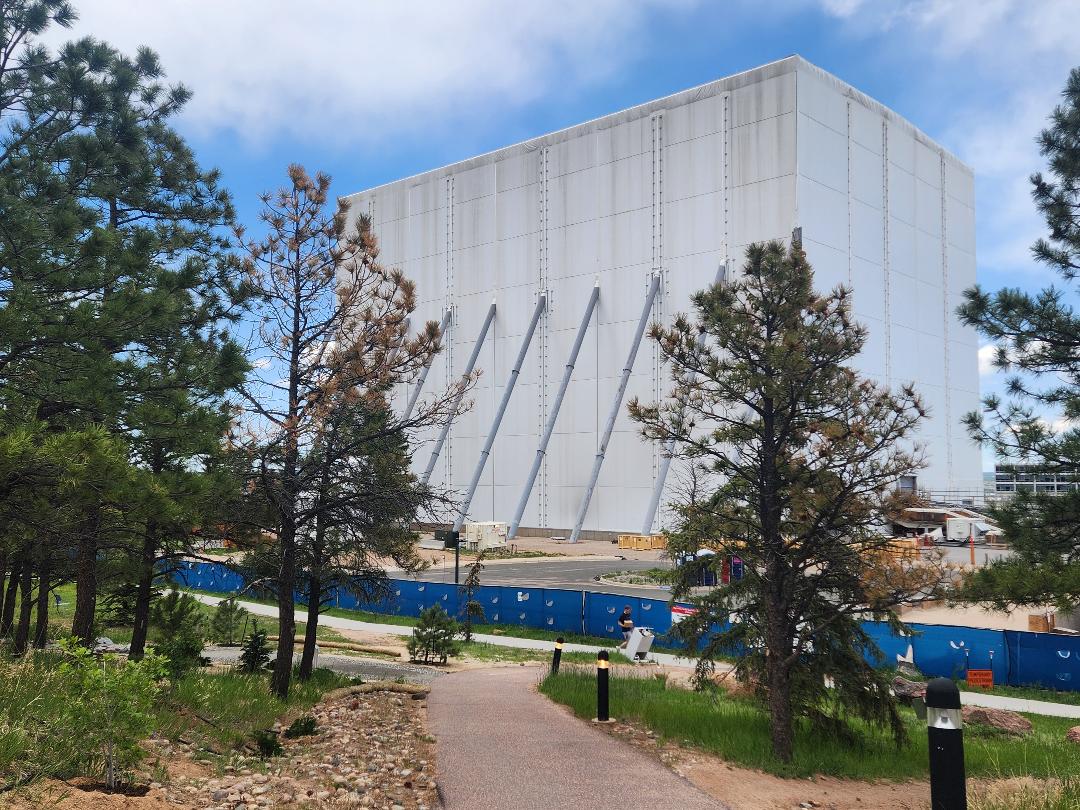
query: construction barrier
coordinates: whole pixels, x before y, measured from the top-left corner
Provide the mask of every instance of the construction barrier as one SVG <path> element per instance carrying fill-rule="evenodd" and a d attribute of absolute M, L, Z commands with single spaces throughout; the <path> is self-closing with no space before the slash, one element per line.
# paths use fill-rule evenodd
<path fill-rule="evenodd" d="M 967 669 L 992 670 L 995 683 L 1017 686 L 1035 685 L 1062 691 L 1080 691 L 1080 637 L 1048 633 L 981 629 L 947 625 L 907 624 L 909 635 L 895 634 L 886 623 L 865 621 L 861 624 L 873 644 L 864 653 L 877 666 L 895 666 L 900 659 L 911 661 L 924 675 L 963 678 Z M 533 587 L 479 586 L 473 594 L 484 610 L 484 622 L 619 639 L 618 616 L 629 605 L 635 626 L 651 627 L 660 638 L 669 633 L 672 623 L 694 611 L 691 606 L 660 599 L 648 599 L 585 591 Z M 464 602 L 458 585 L 393 579 L 389 597 L 367 601 L 345 591 L 334 594 L 330 602 L 338 607 L 391 615 L 418 616 L 425 608 L 438 603 L 452 616 L 460 616 Z M 181 562 L 172 574 L 174 581 L 187 587 L 234 594 L 243 588 L 243 578 L 221 563 Z M 297 603 L 304 605 L 304 594 L 296 593 Z"/>
<path fill-rule="evenodd" d="M 665 550 L 667 547 L 667 538 L 663 535 L 630 535 L 624 534 L 618 536 L 618 546 L 620 549 L 635 550 Z"/>

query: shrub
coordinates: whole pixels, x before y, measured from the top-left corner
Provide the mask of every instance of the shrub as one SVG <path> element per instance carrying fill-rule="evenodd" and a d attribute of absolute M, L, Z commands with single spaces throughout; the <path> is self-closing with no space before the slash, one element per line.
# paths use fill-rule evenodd
<path fill-rule="evenodd" d="M 433 605 L 422 612 L 406 647 L 413 661 L 446 663 L 448 657 L 457 655 L 459 651 L 454 637 L 460 632 L 457 624 L 440 605 Z"/>
<path fill-rule="evenodd" d="M 217 643 L 231 646 L 240 635 L 242 624 L 248 615 L 248 611 L 236 602 L 235 598 L 229 598 L 219 603 L 213 615 L 210 627 L 211 637 Z"/>
<path fill-rule="evenodd" d="M 254 732 L 253 737 L 261 755 L 265 758 L 282 755 L 283 749 L 277 734 L 269 730 L 258 730 Z"/>
<path fill-rule="evenodd" d="M 305 715 L 295 720 L 284 732 L 284 736 L 289 739 L 312 735 L 316 733 L 316 721 L 314 717 L 309 715 Z"/>
<path fill-rule="evenodd" d="M 138 743 L 154 729 L 153 708 L 159 681 L 166 676 L 167 661 L 151 652 L 138 662 L 120 660 L 108 655 L 100 662 L 86 649 L 70 642 L 63 644 L 69 658 L 59 667 L 59 673 L 68 683 L 69 697 L 65 702 L 58 724 L 68 738 L 79 742 L 72 752 L 75 760 L 72 764 L 80 773 L 101 774 L 111 790 L 145 754 Z"/>
<path fill-rule="evenodd" d="M 169 675 L 174 680 L 179 679 L 188 671 L 201 665 L 205 623 L 199 601 L 187 594 L 182 594 L 174 589 L 152 605 L 150 619 L 151 636 L 155 650 L 167 659 Z"/>
<path fill-rule="evenodd" d="M 271 653 L 267 638 L 267 633 L 259 628 L 254 622 L 252 631 L 242 643 L 242 649 L 240 657 L 240 671 L 247 673 L 255 673 L 265 668 L 269 662 Z"/>

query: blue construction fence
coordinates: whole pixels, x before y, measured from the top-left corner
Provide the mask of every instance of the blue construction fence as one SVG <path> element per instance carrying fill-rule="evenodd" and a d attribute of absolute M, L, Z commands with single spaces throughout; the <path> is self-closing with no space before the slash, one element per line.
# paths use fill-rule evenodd
<path fill-rule="evenodd" d="M 885 622 L 867 622 L 862 626 L 883 654 L 879 662 L 870 650 L 867 656 L 883 666 L 895 666 L 898 657 L 909 657 L 925 675 L 963 678 L 967 669 L 992 669 L 995 684 L 1034 685 L 1064 691 L 1080 691 L 1080 637 L 1045 633 L 982 629 L 948 625 L 908 624 L 911 636 L 897 635 Z M 671 630 L 673 609 L 688 606 L 658 599 L 647 599 L 595 592 L 535 587 L 478 586 L 473 596 L 483 605 L 486 623 L 518 626 L 620 639 L 616 618 L 629 604 L 635 625 L 649 627 L 661 638 Z M 453 584 L 391 579 L 389 596 L 379 600 L 365 600 L 341 590 L 331 600 L 335 607 L 390 615 L 417 616 L 427 607 L 438 603 L 452 616 L 460 615 L 459 587 Z M 221 564 L 187 561 L 179 564 L 173 574 L 174 580 L 187 587 L 226 593 L 239 592 L 246 583 L 238 573 Z M 297 594 L 297 601 L 303 604 L 303 594 Z"/>

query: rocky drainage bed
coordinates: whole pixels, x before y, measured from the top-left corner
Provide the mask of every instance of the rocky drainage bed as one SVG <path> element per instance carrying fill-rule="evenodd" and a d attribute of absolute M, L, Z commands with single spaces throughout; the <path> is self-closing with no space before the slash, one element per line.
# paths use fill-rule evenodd
<path fill-rule="evenodd" d="M 215 810 L 251 810 L 274 807 L 355 807 L 394 810 L 428 810 L 439 806 L 435 773 L 434 740 L 427 734 L 425 722 L 426 689 L 407 684 L 373 683 L 334 691 L 308 713 L 316 720 L 316 732 L 311 735 L 286 740 L 281 723 L 274 727 L 284 751 L 280 756 L 263 759 L 255 755 L 236 757 L 220 776 L 197 775 L 177 776 L 165 785 L 155 786 L 173 806 L 208 808 Z"/>

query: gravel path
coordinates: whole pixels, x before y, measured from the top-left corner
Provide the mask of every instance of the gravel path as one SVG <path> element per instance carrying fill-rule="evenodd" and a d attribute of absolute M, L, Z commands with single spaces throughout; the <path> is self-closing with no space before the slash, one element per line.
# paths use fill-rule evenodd
<path fill-rule="evenodd" d="M 443 674 L 433 668 L 395 662 L 349 656 L 320 653 L 317 662 L 319 666 L 347 675 L 356 675 L 373 680 L 394 680 L 401 678 L 411 683 L 428 685 Z M 241 650 L 237 647 L 207 647 L 202 654 L 212 660 L 230 663 L 238 661 Z"/>
<path fill-rule="evenodd" d="M 434 683 L 428 701 L 428 726 L 437 739 L 440 785 L 446 810 L 574 810 L 591 807 L 676 808 L 680 810 L 725 810 L 722 806 L 656 760 L 580 720 L 548 701 L 533 689 L 540 670 L 534 667 L 510 667 L 447 674 Z"/>

